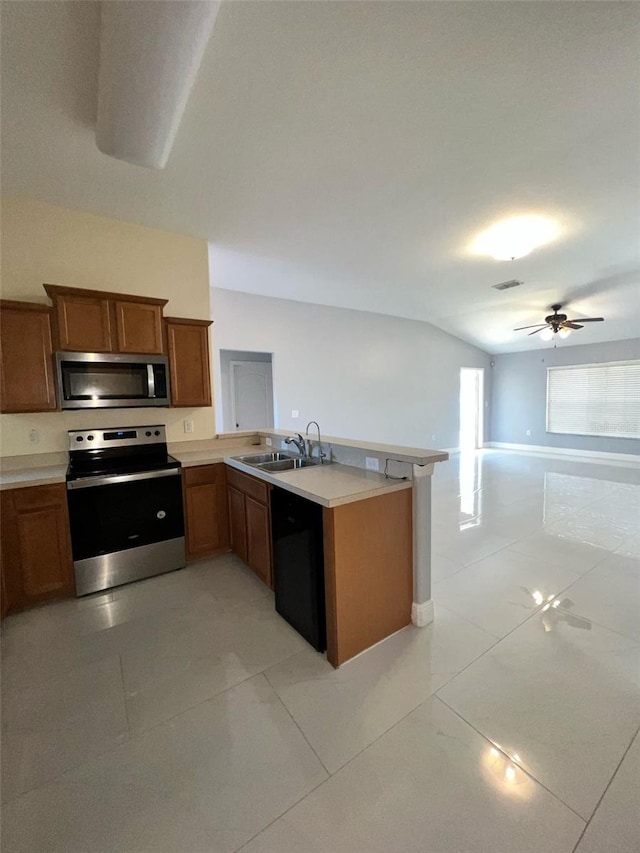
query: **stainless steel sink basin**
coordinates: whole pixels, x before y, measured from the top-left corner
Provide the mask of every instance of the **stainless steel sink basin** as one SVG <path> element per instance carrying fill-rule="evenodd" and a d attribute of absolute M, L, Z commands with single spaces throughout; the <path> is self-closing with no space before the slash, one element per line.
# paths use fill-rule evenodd
<path fill-rule="evenodd" d="M 320 463 L 315 460 L 300 458 L 289 458 L 262 463 L 254 466 L 266 471 L 278 472 L 316 466 Z"/>
<path fill-rule="evenodd" d="M 294 458 L 289 454 L 284 452 L 267 452 L 269 453 L 256 454 L 244 456 L 238 456 L 233 458 L 250 465 L 259 465 L 263 463 L 285 460 L 290 460 Z"/>
<path fill-rule="evenodd" d="M 320 460 L 315 458 L 304 458 L 279 451 L 265 453 L 231 457 L 234 459 L 257 469 L 273 472 L 279 472 L 303 468 L 316 466 L 320 464 Z M 327 460 L 323 464 L 329 464 Z"/>

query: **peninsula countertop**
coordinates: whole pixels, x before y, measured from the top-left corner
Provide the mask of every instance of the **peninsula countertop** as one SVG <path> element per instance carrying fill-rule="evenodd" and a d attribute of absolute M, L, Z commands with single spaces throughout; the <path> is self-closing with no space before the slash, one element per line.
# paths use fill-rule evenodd
<path fill-rule="evenodd" d="M 226 456 L 225 463 L 233 468 L 277 487 L 281 488 L 326 507 L 333 507 L 412 487 L 412 479 L 392 480 L 379 473 L 333 462 L 322 465 L 317 465 L 281 472 L 268 472 L 247 464 L 238 459 Z M 248 455 L 246 447 L 243 455 Z"/>

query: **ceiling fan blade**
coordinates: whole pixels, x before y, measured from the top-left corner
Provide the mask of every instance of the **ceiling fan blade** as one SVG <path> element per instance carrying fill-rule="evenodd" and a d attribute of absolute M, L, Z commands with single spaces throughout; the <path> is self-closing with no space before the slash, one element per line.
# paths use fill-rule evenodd
<path fill-rule="evenodd" d="M 580 329 L 584 327 L 583 326 L 573 321 L 566 321 L 562 324 L 562 328 L 576 329 Z"/>
<path fill-rule="evenodd" d="M 597 322 L 604 321 L 604 318 L 600 317 L 601 318 L 578 318 L 567 321 L 570 322 L 577 322 L 582 323 L 593 322 Z"/>
<path fill-rule="evenodd" d="M 520 327 L 513 330 L 513 331 L 517 331 L 529 329 L 533 328 L 538 327 L 542 328 L 547 325 L 546 323 L 544 324 L 535 324 L 524 327 Z"/>
<path fill-rule="evenodd" d="M 532 332 L 528 333 L 528 336 L 534 335 L 542 331 L 543 329 L 548 327 L 548 324 L 545 324 L 544 326 Z"/>

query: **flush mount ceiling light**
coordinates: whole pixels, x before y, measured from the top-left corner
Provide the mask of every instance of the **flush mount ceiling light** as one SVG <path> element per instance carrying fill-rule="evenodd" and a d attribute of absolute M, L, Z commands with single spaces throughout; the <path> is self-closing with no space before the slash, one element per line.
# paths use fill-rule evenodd
<path fill-rule="evenodd" d="M 535 249 L 552 241 L 558 237 L 561 232 L 559 224 L 551 218 L 545 216 L 532 214 L 511 217 L 496 223 L 478 235 L 471 246 L 471 250 L 474 254 L 487 255 L 497 260 L 514 260 L 528 255 Z"/>
<path fill-rule="evenodd" d="M 152 2 L 128 0 L 125 2 L 102 2 L 96 136 L 97 147 L 104 153 L 136 165 L 160 169 L 165 166 L 215 21 L 219 3 L 202 0 L 156 0 Z"/>

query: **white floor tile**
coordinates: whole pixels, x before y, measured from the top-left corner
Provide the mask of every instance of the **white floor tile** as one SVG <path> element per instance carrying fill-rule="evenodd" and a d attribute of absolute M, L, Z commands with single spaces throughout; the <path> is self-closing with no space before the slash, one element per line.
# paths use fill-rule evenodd
<path fill-rule="evenodd" d="M 492 754 L 492 745 L 436 699 L 425 703 L 245 847 L 243 853 L 414 853 L 485 853 L 510 853 L 571 852 L 583 828 L 584 822 L 511 762 Z"/>
<path fill-rule="evenodd" d="M 3 850 L 19 853 L 38 850 L 71 853 L 106 853 L 110 851 L 184 851 L 188 853 L 234 851 L 326 778 L 326 773 L 264 677 L 259 676 L 184 714 L 71 773 L 8 804 L 3 810 Z"/>
<path fill-rule="evenodd" d="M 426 628 L 409 627 L 335 671 L 323 657 L 309 649 L 266 671 L 267 677 L 327 769 L 333 773 L 427 698 L 438 688 L 496 642 L 496 638 L 438 606 L 434 623 Z"/>
<path fill-rule="evenodd" d="M 640 736 L 636 736 L 635 740 L 623 760 L 603 798 L 586 829 L 585 833 L 574 853 L 636 853 L 640 848 Z"/>
<path fill-rule="evenodd" d="M 2 797 L 4 801 L 53 779 L 62 773 L 121 743 L 129 737 L 119 657 L 115 656 L 56 676 L 41 684 L 15 691 L 2 691 Z"/>
<path fill-rule="evenodd" d="M 532 617 L 439 691 L 438 695 L 467 721 L 511 755 L 518 754 L 523 767 L 564 802 L 586 819 L 590 816 L 625 750 L 640 724 L 640 644 L 560 610 L 551 609 Z"/>
<path fill-rule="evenodd" d="M 522 538 L 509 546 L 511 550 L 532 556 L 542 560 L 548 559 L 556 562 L 560 560 L 567 569 L 582 574 L 589 570 L 607 557 L 610 552 L 606 548 L 598 547 L 563 534 L 563 528 L 559 527 L 555 532 L 548 529 L 538 533 Z"/>
<path fill-rule="evenodd" d="M 305 640 L 275 612 L 273 597 L 270 593 L 224 613 L 212 612 L 210 618 L 201 617 L 183 633 L 151 638 L 147 643 L 143 640 L 121 652 L 123 673 L 130 727 L 132 731 L 139 731 L 157 724 L 309 647 Z"/>
<path fill-rule="evenodd" d="M 615 553 L 606 559 L 574 584 L 566 592 L 566 596 L 571 600 L 573 612 L 620 633 L 640 641 L 640 560 Z"/>
<path fill-rule="evenodd" d="M 541 559 L 506 549 L 476 562 L 434 584 L 432 590 L 434 600 L 498 637 L 503 637 L 524 621 L 544 603 L 578 579 L 580 575 L 561 566 L 559 560 Z"/>

